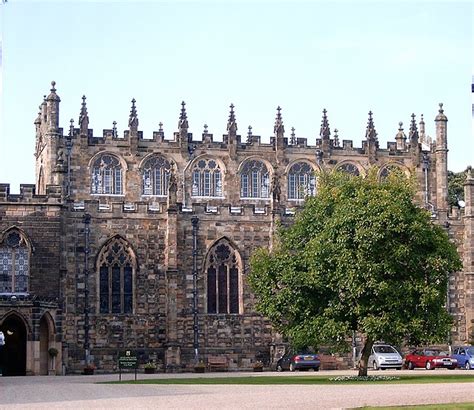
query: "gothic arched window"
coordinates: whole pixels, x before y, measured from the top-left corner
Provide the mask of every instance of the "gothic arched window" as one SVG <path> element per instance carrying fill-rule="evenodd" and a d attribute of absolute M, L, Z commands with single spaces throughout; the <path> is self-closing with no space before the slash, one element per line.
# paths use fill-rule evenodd
<path fill-rule="evenodd" d="M 199 159 L 194 165 L 192 173 L 192 196 L 211 197 L 223 197 L 222 184 L 222 173 L 219 165 L 215 160 Z"/>
<path fill-rule="evenodd" d="M 145 161 L 142 168 L 143 178 L 143 195 L 166 196 L 168 193 L 169 180 L 171 167 L 169 161 L 159 156 L 154 156 Z"/>
<path fill-rule="evenodd" d="M 123 194 L 122 183 L 122 169 L 119 161 L 115 156 L 107 154 L 103 154 L 96 159 L 92 165 L 91 182 L 91 194 Z"/>
<path fill-rule="evenodd" d="M 27 293 L 29 284 L 29 261 L 30 249 L 26 240 L 22 234 L 17 229 L 12 229 L 4 236 L 3 240 L 0 244 L 0 293 Z"/>
<path fill-rule="evenodd" d="M 379 180 L 382 181 L 388 177 L 391 173 L 394 173 L 402 175 L 406 175 L 403 171 L 399 166 L 392 164 L 391 164 L 384 166 L 380 171 L 379 176 Z"/>
<path fill-rule="evenodd" d="M 338 171 L 339 170 L 352 175 L 355 176 L 359 176 L 360 174 L 360 172 L 357 166 L 351 163 L 345 163 L 338 167 Z"/>
<path fill-rule="evenodd" d="M 133 281 L 135 269 L 135 260 L 133 252 L 130 246 L 124 239 L 117 237 L 108 242 L 101 250 L 97 263 L 99 275 L 99 307 L 100 313 L 132 313 L 133 309 Z"/>
<path fill-rule="evenodd" d="M 225 240 L 221 240 L 213 246 L 208 255 L 206 264 L 207 280 L 207 312 L 211 314 L 219 313 L 220 314 L 238 314 L 240 310 L 240 257 L 234 248 Z"/>
<path fill-rule="evenodd" d="M 240 172 L 241 184 L 241 198 L 269 198 L 269 193 L 270 182 L 269 171 L 263 162 L 256 160 L 247 160 L 242 167 Z"/>
<path fill-rule="evenodd" d="M 288 199 L 303 199 L 307 196 L 314 196 L 316 192 L 316 179 L 313 168 L 309 164 L 305 162 L 298 162 L 293 165 L 290 169 L 288 175 Z"/>

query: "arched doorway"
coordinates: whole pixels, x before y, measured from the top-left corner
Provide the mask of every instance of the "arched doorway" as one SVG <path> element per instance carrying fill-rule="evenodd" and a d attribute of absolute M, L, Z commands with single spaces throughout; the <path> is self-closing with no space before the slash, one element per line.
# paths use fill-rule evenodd
<path fill-rule="evenodd" d="M 24 322 L 17 315 L 11 315 L 6 318 L 0 327 L 0 330 L 5 334 L 5 344 L 0 352 L 0 363 L 3 372 L 3 376 L 24 376 L 26 373 L 26 352 L 27 332 Z"/>

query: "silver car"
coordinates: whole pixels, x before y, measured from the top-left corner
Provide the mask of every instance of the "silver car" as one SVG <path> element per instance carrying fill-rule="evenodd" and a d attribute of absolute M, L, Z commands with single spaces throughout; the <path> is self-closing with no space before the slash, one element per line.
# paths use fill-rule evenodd
<path fill-rule="evenodd" d="M 398 370 L 401 370 L 403 364 L 403 360 L 400 354 L 395 348 L 390 345 L 386 344 L 374 344 L 372 348 L 371 354 L 369 357 L 368 365 L 371 366 L 375 370 L 390 368 L 394 368 Z"/>

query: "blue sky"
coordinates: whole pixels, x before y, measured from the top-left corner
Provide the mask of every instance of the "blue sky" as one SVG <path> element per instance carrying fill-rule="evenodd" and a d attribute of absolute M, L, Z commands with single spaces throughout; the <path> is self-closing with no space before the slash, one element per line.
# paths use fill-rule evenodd
<path fill-rule="evenodd" d="M 176 132 L 181 100 L 186 100 L 190 130 L 198 140 L 206 122 L 217 140 L 225 132 L 230 103 L 234 103 L 240 135 L 246 136 L 248 124 L 266 142 L 271 135 L 277 106 L 281 105 L 287 136 L 294 125 L 297 137 L 306 137 L 311 145 L 319 132 L 322 109 L 327 108 L 331 129 L 338 128 L 340 139 L 353 139 L 355 146 L 360 146 L 365 133 L 368 111 L 372 109 L 381 147 L 393 139 L 402 120 L 408 133 L 411 112 L 424 115 L 428 135 L 434 136 L 434 122 L 439 102 L 443 102 L 448 119 L 449 168 L 457 172 L 474 163 L 474 144 L 471 104 L 471 82 L 473 71 L 472 7 L 470 2 L 388 2 L 259 1 L 226 3 L 195 1 L 101 2 L 11 0 L 0 6 L 2 29 L 2 93 L 0 153 L 0 182 L 11 182 L 13 192 L 18 192 L 18 183 L 34 183 L 34 121 L 43 95 L 48 94 L 51 80 L 55 80 L 58 94 L 61 98 L 60 125 L 67 130 L 70 117 L 77 123 L 82 94 L 86 95 L 91 128 L 97 137 L 116 120 L 120 135 L 126 129 L 132 97 L 136 99 L 141 131 L 149 138 L 162 120 L 166 139 Z"/>

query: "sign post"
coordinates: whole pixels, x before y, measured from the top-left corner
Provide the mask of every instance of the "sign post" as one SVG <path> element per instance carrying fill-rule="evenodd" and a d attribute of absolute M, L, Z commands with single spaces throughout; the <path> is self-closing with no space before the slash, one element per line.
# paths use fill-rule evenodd
<path fill-rule="evenodd" d="M 121 381 L 122 368 L 123 369 L 134 369 L 135 377 L 135 382 L 137 379 L 137 377 L 138 359 L 133 351 L 127 350 L 127 351 L 120 353 L 118 360 L 119 374 L 119 381 Z"/>

